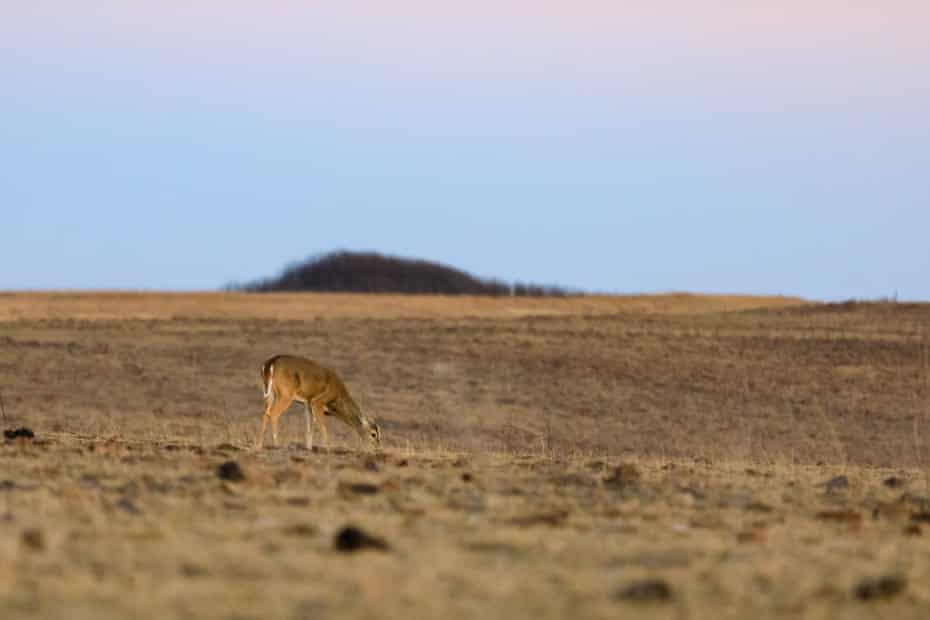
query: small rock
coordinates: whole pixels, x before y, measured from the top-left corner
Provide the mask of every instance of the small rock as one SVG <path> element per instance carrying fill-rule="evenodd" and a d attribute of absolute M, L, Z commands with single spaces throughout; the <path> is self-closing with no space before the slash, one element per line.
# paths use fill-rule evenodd
<path fill-rule="evenodd" d="M 13 440 L 18 438 L 29 439 L 34 439 L 35 436 L 33 431 L 26 427 L 22 427 L 15 429 L 8 429 L 4 431 L 5 438 L 9 440 Z"/>
<path fill-rule="evenodd" d="M 406 467 L 410 464 L 409 463 L 408 459 L 400 459 L 396 464 L 397 467 Z"/>
<path fill-rule="evenodd" d="M 473 477 L 471 473 L 467 472 L 464 472 L 461 476 L 462 481 L 467 483 L 473 481 Z"/>
<path fill-rule="evenodd" d="M 900 576 L 892 575 L 888 575 L 879 577 L 863 579 L 854 589 L 854 594 L 856 598 L 865 601 L 890 598 L 904 591 L 907 585 L 906 579 Z"/>
<path fill-rule="evenodd" d="M 338 532 L 334 540 L 334 546 L 337 551 L 346 552 L 354 552 L 366 549 L 370 549 L 382 551 L 387 551 L 390 547 L 383 539 L 369 534 L 357 527 L 349 525 L 343 528 Z"/>
<path fill-rule="evenodd" d="M 920 525 L 913 522 L 904 528 L 904 534 L 910 536 L 922 536 L 922 529 Z"/>
<path fill-rule="evenodd" d="M 41 551 L 45 549 L 45 541 L 43 532 L 36 528 L 27 528 L 22 531 L 21 536 L 21 540 L 24 546 L 34 551 Z"/>
<path fill-rule="evenodd" d="M 91 474 L 84 474 L 80 477 L 79 481 L 82 486 L 86 488 L 100 488 L 100 479 L 98 476 Z"/>
<path fill-rule="evenodd" d="M 368 471 L 379 472 L 379 467 L 376 461 L 372 459 L 366 459 L 363 464 L 363 468 Z"/>
<path fill-rule="evenodd" d="M 117 507 L 123 510 L 129 514 L 136 515 L 141 514 L 141 511 L 130 498 L 126 497 L 122 497 L 116 504 Z"/>
<path fill-rule="evenodd" d="M 742 543 L 763 543 L 767 541 L 767 536 L 765 528 L 759 527 L 742 531 L 737 534 L 737 540 Z"/>
<path fill-rule="evenodd" d="M 828 494 L 833 494 L 848 489 L 849 485 L 849 481 L 847 475 L 840 475 L 832 478 L 824 483 L 825 491 Z"/>
<path fill-rule="evenodd" d="M 197 564 L 187 562 L 183 562 L 179 568 L 179 572 L 182 576 L 191 578 L 196 577 L 201 577 L 207 575 L 207 570 L 203 567 Z"/>
<path fill-rule="evenodd" d="M 619 589 L 615 594 L 615 598 L 624 601 L 640 603 L 657 602 L 666 602 L 672 599 L 672 591 L 668 584 L 664 581 L 659 579 L 651 579 L 633 582 Z"/>
<path fill-rule="evenodd" d="M 890 488 L 898 488 L 905 485 L 906 481 L 902 478 L 895 476 L 891 476 L 883 480 L 884 485 Z"/>
<path fill-rule="evenodd" d="M 352 483 L 340 482 L 338 486 L 341 492 L 350 494 L 367 495 L 373 495 L 378 493 L 380 489 L 377 485 L 369 483 Z"/>
<path fill-rule="evenodd" d="M 746 511 L 765 513 L 771 513 L 774 509 L 769 505 L 759 501 L 752 501 L 743 506 Z"/>
<path fill-rule="evenodd" d="M 246 477 L 239 464 L 235 461 L 227 461 L 217 467 L 216 474 L 220 479 L 235 482 L 245 481 Z"/>

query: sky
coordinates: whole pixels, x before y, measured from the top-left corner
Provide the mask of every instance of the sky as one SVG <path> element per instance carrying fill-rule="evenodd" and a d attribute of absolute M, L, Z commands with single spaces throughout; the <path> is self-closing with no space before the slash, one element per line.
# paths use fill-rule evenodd
<path fill-rule="evenodd" d="M 795 295 L 822 300 L 891 297 L 930 301 L 930 3 L 914 0 L 785 0 L 765 3 L 724 0 L 430 2 L 423 0 L 315 2 L 304 0 L 94 0 L 29 0 L 0 6 L 0 289 L 110 289 L 207 290 L 278 273 L 286 264 L 335 249 L 368 250 L 440 261 L 486 277 L 558 284 L 600 292 L 639 293 L 674 291 Z"/>

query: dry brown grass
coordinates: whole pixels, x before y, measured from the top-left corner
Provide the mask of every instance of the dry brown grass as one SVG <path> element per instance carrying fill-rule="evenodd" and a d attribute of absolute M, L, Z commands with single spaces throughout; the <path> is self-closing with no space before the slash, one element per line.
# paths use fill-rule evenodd
<path fill-rule="evenodd" d="M 929 522 L 925 446 L 930 404 L 926 337 L 930 306 L 895 304 L 806 305 L 796 300 L 685 296 L 557 299 L 479 299 L 320 295 L 7 294 L 0 297 L 0 385 L 10 426 L 28 425 L 38 438 L 0 443 L 0 609 L 15 618 L 199 617 L 237 618 L 384 617 L 589 617 L 722 618 L 767 617 L 924 618 L 930 610 L 930 550 L 922 529 Z M 244 451 L 258 429 L 261 406 L 258 366 L 269 354 L 286 351 L 315 357 L 340 371 L 364 408 L 381 420 L 387 449 L 373 456 L 359 451 L 354 436 L 337 427 L 335 449 L 310 453 L 299 448 L 301 417 L 291 412 L 282 419 L 283 450 Z M 350 522 L 386 539 L 392 550 L 343 554 L 333 549 L 334 534 Z M 616 593 L 639 578 L 662 579 L 671 589 L 671 601 L 646 603 L 623 600 Z M 855 592 L 863 580 L 884 575 L 906 578 L 904 589 L 880 601 L 860 601 Z M 238 484 L 217 479 L 214 469 L 229 458 L 240 463 L 248 479 Z M 822 483 L 840 473 L 849 480 L 828 490 Z"/>
<path fill-rule="evenodd" d="M 803 300 L 787 297 L 711 296 L 686 294 L 613 296 L 592 296 L 556 298 L 393 295 L 274 293 L 259 294 L 233 293 L 35 292 L 21 293 L 0 293 L 0 321 L 30 320 L 220 319 L 306 320 L 320 318 L 368 318 L 387 319 L 410 318 L 507 318 L 537 315 L 600 315 L 621 312 L 642 312 L 666 314 L 691 314 L 705 312 L 742 310 L 764 307 L 791 307 L 803 304 Z"/>

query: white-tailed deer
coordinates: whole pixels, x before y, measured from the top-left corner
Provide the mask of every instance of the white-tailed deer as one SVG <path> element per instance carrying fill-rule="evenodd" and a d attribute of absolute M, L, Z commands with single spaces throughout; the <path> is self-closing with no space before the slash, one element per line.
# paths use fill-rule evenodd
<path fill-rule="evenodd" d="M 329 445 L 328 434 L 325 423 L 325 416 L 330 415 L 338 418 L 352 428 L 373 447 L 378 447 L 381 438 L 379 426 L 374 420 L 364 415 L 336 373 L 307 358 L 289 355 L 276 355 L 265 361 L 261 368 L 264 397 L 264 410 L 261 429 L 256 445 L 256 450 L 263 447 L 267 424 L 271 421 L 273 444 L 278 445 L 278 419 L 294 400 L 304 403 L 306 423 L 306 448 L 312 450 L 313 436 L 311 421 L 311 413 L 322 432 L 324 444 Z"/>

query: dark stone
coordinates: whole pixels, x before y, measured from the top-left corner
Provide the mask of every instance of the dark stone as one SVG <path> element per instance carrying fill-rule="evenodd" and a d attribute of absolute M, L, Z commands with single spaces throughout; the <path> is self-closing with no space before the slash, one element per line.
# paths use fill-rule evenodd
<path fill-rule="evenodd" d="M 857 526 L 861 524 L 862 518 L 861 514 L 854 510 L 848 509 L 842 509 L 838 510 L 826 510 L 816 513 L 815 518 L 819 520 L 840 523 L 845 523 L 851 526 Z"/>
<path fill-rule="evenodd" d="M 29 528 L 22 531 L 21 538 L 23 544 L 28 548 L 34 551 L 41 551 L 45 549 L 45 540 L 43 532 L 41 530 L 34 528 Z"/>
<path fill-rule="evenodd" d="M 15 429 L 8 429 L 4 431 L 4 435 L 6 439 L 11 440 L 19 438 L 30 439 L 34 439 L 35 436 L 33 431 L 26 427 L 22 427 Z"/>
<path fill-rule="evenodd" d="M 339 486 L 340 490 L 345 492 L 362 495 L 373 495 L 378 493 L 380 489 L 377 485 L 369 483 L 340 483 Z"/>
<path fill-rule="evenodd" d="M 849 485 L 849 481 L 847 475 L 840 475 L 832 478 L 824 483 L 826 493 L 831 494 L 848 489 Z"/>
<path fill-rule="evenodd" d="M 531 526 L 541 524 L 552 526 L 561 526 L 570 515 L 569 511 L 565 510 L 557 510 L 553 511 L 515 517 L 510 520 L 512 524 L 523 527 Z"/>
<path fill-rule="evenodd" d="M 238 463 L 234 461 L 227 461 L 217 467 L 216 474 L 220 479 L 235 482 L 245 481 L 246 477 Z"/>
<path fill-rule="evenodd" d="M 615 598 L 623 601 L 640 603 L 657 602 L 666 602 L 671 600 L 673 596 L 671 588 L 664 580 L 656 579 L 649 579 L 630 583 L 616 591 Z"/>
<path fill-rule="evenodd" d="M 136 515 L 141 514 L 141 511 L 130 498 L 124 497 L 117 501 L 116 506 L 129 514 Z"/>
<path fill-rule="evenodd" d="M 907 585 L 906 579 L 900 576 L 892 575 L 888 575 L 879 577 L 863 579 L 854 589 L 854 594 L 857 599 L 865 601 L 890 598 L 904 591 Z"/>
<path fill-rule="evenodd" d="M 895 476 L 891 476 L 882 481 L 884 485 L 890 488 L 898 488 L 904 485 L 906 482 L 905 480 L 899 477 Z"/>
<path fill-rule="evenodd" d="M 752 501 L 743 506 L 746 511 L 765 513 L 770 513 L 774 510 L 771 506 L 759 501 Z"/>
<path fill-rule="evenodd" d="M 357 527 L 351 525 L 342 528 L 337 534 L 334 540 L 334 546 L 337 551 L 346 552 L 354 552 L 366 549 L 370 549 L 382 551 L 387 551 L 390 547 L 383 539 L 369 534 Z"/>
<path fill-rule="evenodd" d="M 179 567 L 179 572 L 182 576 L 190 578 L 206 576 L 208 571 L 203 567 L 197 564 L 186 562 Z"/>

